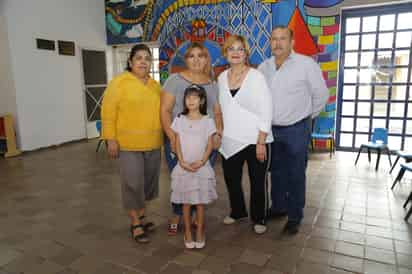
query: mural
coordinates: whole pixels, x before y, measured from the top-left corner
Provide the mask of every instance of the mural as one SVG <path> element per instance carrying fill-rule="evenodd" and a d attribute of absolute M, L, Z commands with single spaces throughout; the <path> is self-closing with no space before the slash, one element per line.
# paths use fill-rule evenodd
<path fill-rule="evenodd" d="M 106 26 L 107 40 L 108 44 L 117 44 L 134 43 L 145 40 L 144 37 L 144 33 L 146 24 L 150 19 L 151 12 L 150 9 L 151 4 L 149 0 L 105 0 L 106 22 Z"/>
<path fill-rule="evenodd" d="M 318 17 L 305 13 L 305 6 L 318 9 L 327 8 L 339 4 L 344 0 L 192 0 L 106 0 L 106 10 L 107 40 L 108 44 L 136 43 L 142 41 L 157 41 L 160 45 L 160 63 L 161 81 L 165 80 L 169 74 L 184 69 L 183 53 L 191 41 L 202 41 L 208 49 L 212 58 L 212 64 L 216 75 L 226 68 L 226 60 L 221 56 L 220 47 L 228 36 L 235 33 L 246 37 L 251 47 L 250 64 L 257 65 L 271 55 L 270 38 L 272 27 L 278 25 L 286 25 L 293 29 L 295 34 L 295 51 L 312 57 L 320 63 L 327 84 L 330 91 L 330 97 L 326 110 L 320 115 L 334 117 L 335 113 L 339 28 L 339 16 Z M 325 143 L 318 143 L 319 146 L 325 146 Z"/>

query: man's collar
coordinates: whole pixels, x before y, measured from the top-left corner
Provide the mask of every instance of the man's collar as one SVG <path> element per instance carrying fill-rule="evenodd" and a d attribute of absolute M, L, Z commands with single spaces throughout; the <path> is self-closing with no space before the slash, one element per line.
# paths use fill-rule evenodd
<path fill-rule="evenodd" d="M 285 60 L 284 62 L 285 62 L 292 59 L 296 56 L 296 54 L 293 50 L 292 48 L 292 50 L 288 56 Z M 271 61 L 274 65 L 276 62 L 276 56 L 274 55 L 273 56 L 272 54 Z"/>

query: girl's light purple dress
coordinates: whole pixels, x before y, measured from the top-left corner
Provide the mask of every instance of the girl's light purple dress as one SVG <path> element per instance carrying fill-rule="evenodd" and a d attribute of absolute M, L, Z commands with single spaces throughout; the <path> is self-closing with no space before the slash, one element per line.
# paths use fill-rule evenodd
<path fill-rule="evenodd" d="M 191 172 L 184 170 L 178 163 L 171 173 L 172 182 L 171 187 L 172 188 L 171 201 L 178 204 L 207 204 L 216 199 L 217 199 L 215 173 L 209 162 L 209 161 L 195 172 Z M 192 163 L 202 159 L 207 146 L 209 136 L 216 132 L 216 128 L 213 120 L 206 116 L 198 120 L 191 120 L 183 115 L 176 117 L 171 126 L 172 130 L 179 135 L 182 154 L 184 161 L 188 163 Z"/>

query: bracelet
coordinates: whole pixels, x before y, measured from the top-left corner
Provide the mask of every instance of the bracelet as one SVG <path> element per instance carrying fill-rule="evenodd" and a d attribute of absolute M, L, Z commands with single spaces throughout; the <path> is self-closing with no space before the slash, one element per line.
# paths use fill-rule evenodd
<path fill-rule="evenodd" d="M 214 134 L 218 136 L 221 138 L 222 136 L 222 134 L 217 132 Z"/>
<path fill-rule="evenodd" d="M 255 145 L 267 145 L 264 143 L 258 143 Z"/>

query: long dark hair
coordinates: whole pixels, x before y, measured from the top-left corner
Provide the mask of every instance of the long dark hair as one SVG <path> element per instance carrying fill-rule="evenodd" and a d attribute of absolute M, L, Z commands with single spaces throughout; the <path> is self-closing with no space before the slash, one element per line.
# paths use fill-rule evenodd
<path fill-rule="evenodd" d="M 127 63 L 127 65 L 126 70 L 130 72 L 131 72 L 131 67 L 129 63 L 130 62 L 132 62 L 132 60 L 135 55 L 138 51 L 146 51 L 152 58 L 152 54 L 150 49 L 147 45 L 143 44 L 137 44 L 131 49 Z"/>
<path fill-rule="evenodd" d="M 200 99 L 200 103 L 199 110 L 202 115 L 207 115 L 207 97 L 205 89 L 202 86 L 194 84 L 185 89 L 184 93 L 183 102 L 183 110 L 181 113 L 182 115 L 186 115 L 190 112 L 186 105 L 186 98 L 191 95 L 195 95 L 199 97 Z"/>

